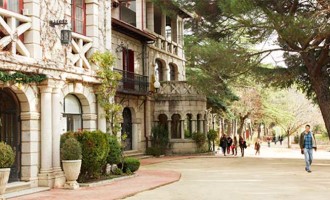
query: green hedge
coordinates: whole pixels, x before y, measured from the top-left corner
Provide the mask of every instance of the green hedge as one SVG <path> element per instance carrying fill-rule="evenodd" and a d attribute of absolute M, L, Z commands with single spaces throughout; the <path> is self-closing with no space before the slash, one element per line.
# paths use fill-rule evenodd
<path fill-rule="evenodd" d="M 123 172 L 125 173 L 129 171 L 133 173 L 134 172 L 138 170 L 140 166 L 140 161 L 138 159 L 130 157 L 126 158 L 125 158 L 123 163 L 125 164 L 119 163 L 118 167 L 121 168 L 123 168 Z"/>
<path fill-rule="evenodd" d="M 122 149 L 121 145 L 118 141 L 117 137 L 112 135 L 108 135 L 108 140 L 110 148 L 109 154 L 108 154 L 107 158 L 107 162 L 112 165 L 113 164 L 117 164 L 121 162 L 122 160 Z"/>
<path fill-rule="evenodd" d="M 82 180 L 95 178 L 99 178 L 102 173 L 103 169 L 107 163 L 107 159 L 110 149 L 108 143 L 108 138 L 106 134 L 100 131 L 83 131 L 77 135 L 77 140 L 81 143 L 82 149 L 82 163 L 80 177 L 79 179 Z"/>

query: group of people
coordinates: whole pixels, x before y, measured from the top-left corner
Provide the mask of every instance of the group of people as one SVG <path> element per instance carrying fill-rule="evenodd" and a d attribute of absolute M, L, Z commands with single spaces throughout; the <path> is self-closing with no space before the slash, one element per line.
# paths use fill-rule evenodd
<path fill-rule="evenodd" d="M 278 140 L 279 141 L 281 146 L 284 139 L 283 136 L 280 136 L 276 137 L 276 136 L 272 138 L 272 142 L 274 142 L 275 146 Z M 270 147 L 271 139 L 271 137 L 267 136 L 269 137 L 267 137 L 268 147 Z"/>
<path fill-rule="evenodd" d="M 306 172 L 311 173 L 311 165 L 313 161 L 313 150 L 317 151 L 316 141 L 314 135 L 310 129 L 310 125 L 306 125 L 305 127 L 305 131 L 300 134 L 299 145 L 301 149 L 301 154 L 303 154 L 305 159 L 305 165 L 306 163 L 305 170 Z M 237 156 L 237 148 L 240 147 L 241 155 L 243 158 L 244 156 L 244 149 L 247 148 L 246 142 L 242 136 L 240 136 L 238 142 L 236 136 L 232 139 L 230 136 L 222 135 L 220 139 L 220 143 L 219 145 L 222 150 L 223 155 L 226 156 L 226 152 L 229 155 L 231 151 L 233 155 Z M 258 138 L 254 146 L 256 151 L 255 154 L 260 154 L 261 142 Z M 268 145 L 270 145 L 270 137 L 267 138 Z M 281 142 L 283 141 L 283 137 L 280 137 L 279 140 Z"/>
<path fill-rule="evenodd" d="M 223 153 L 225 157 L 227 152 L 227 154 L 233 153 L 232 154 L 232 155 L 237 156 L 237 151 L 238 147 L 240 148 L 241 156 L 244 157 L 244 149 L 247 148 L 246 142 L 242 136 L 239 137 L 239 141 L 235 135 L 233 139 L 229 136 L 227 137 L 226 135 L 222 135 L 220 139 L 220 143 L 219 145 L 222 150 L 222 154 Z"/>

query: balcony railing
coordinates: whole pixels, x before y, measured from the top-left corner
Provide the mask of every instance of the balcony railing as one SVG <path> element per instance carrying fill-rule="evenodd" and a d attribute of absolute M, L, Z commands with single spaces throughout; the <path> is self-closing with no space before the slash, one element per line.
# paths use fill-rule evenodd
<path fill-rule="evenodd" d="M 31 19 L 30 18 L 17 13 L 13 12 L 0 8 L 0 51 L 8 51 L 12 53 L 14 55 L 19 55 L 23 56 L 30 57 L 30 53 L 23 42 L 23 34 L 30 29 L 32 25 L 31 23 Z"/>
<path fill-rule="evenodd" d="M 179 48 L 177 43 L 173 42 L 175 41 L 170 41 L 166 40 L 166 38 L 160 35 L 158 35 L 157 38 L 155 45 L 158 48 L 162 50 L 172 54 L 177 55 L 179 54 L 178 49 Z"/>
<path fill-rule="evenodd" d="M 129 94 L 144 95 L 148 93 L 148 88 L 149 84 L 148 80 L 148 76 L 145 76 L 137 74 L 131 72 L 114 69 L 114 70 L 118 72 L 122 75 L 122 79 L 119 84 L 117 91 L 120 92 Z"/>
<path fill-rule="evenodd" d="M 72 46 L 72 51 L 70 55 L 70 58 L 72 62 L 76 67 L 81 68 L 87 69 L 91 69 L 90 63 L 89 62 L 87 58 L 87 52 L 91 49 L 93 40 L 90 38 L 73 32 L 72 35 L 72 42 L 71 40 Z"/>

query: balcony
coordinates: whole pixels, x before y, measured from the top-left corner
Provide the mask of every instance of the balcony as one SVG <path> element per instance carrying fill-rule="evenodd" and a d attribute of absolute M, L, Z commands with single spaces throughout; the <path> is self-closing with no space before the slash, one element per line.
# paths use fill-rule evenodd
<path fill-rule="evenodd" d="M 7 51 L 11 52 L 12 55 L 19 55 L 27 57 L 30 57 L 30 53 L 23 42 L 23 34 L 30 29 L 32 25 L 31 23 L 31 19 L 28 17 L 0 8 L 0 51 Z"/>
<path fill-rule="evenodd" d="M 155 43 L 155 47 L 156 47 L 166 52 L 179 56 L 179 50 L 178 52 L 179 47 L 178 44 L 173 41 L 170 41 L 166 40 L 166 38 L 160 35 L 157 35 L 157 38 Z"/>
<path fill-rule="evenodd" d="M 113 70 L 118 72 L 122 75 L 122 79 L 119 84 L 117 91 L 121 93 L 130 94 L 141 95 L 145 95 L 147 94 L 149 90 L 148 89 L 149 84 L 148 80 L 148 76 L 145 76 L 137 74 L 131 72 L 115 69 Z"/>
<path fill-rule="evenodd" d="M 87 70 L 91 69 L 91 66 L 87 58 L 87 54 L 90 49 L 91 49 L 93 40 L 90 38 L 73 32 L 72 35 L 72 42 L 71 40 L 72 47 L 72 51 L 69 55 L 69 57 L 74 65 L 75 67 Z"/>

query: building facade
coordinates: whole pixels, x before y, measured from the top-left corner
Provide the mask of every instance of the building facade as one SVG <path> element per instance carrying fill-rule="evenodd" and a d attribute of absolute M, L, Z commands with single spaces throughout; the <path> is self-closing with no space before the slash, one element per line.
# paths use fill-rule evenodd
<path fill-rule="evenodd" d="M 65 181 L 60 163 L 60 135 L 66 131 L 97 130 L 106 131 L 106 121 L 102 114 L 103 110 L 97 102 L 95 89 L 99 82 L 95 71 L 97 66 L 93 66 L 87 58 L 95 51 L 111 51 L 118 58 L 114 69 L 123 75 L 115 100 L 123 105 L 122 132 L 128 135 L 126 149 L 144 152 L 149 144 L 152 126 L 163 122 L 169 130 L 173 152 L 194 152 L 194 145 L 187 132 L 199 131 L 206 132 L 206 99 L 185 82 L 185 61 L 183 49 L 183 23 L 189 14 L 169 3 L 176 14 L 169 16 L 161 9 L 148 0 L 125 1 L 97 0 L 5 0 L 0 3 L 0 140 L 9 144 L 16 150 L 16 159 L 9 181 L 27 181 L 33 186 L 61 187 Z M 61 44 L 61 30 L 72 29 L 72 37 L 69 44 Z M 69 24 L 51 26 L 53 20 L 66 20 Z M 161 87 L 156 91 L 154 83 L 160 81 Z M 35 77 L 42 76 L 47 79 L 39 81 Z M 22 84 L 22 79 L 27 80 Z"/>

